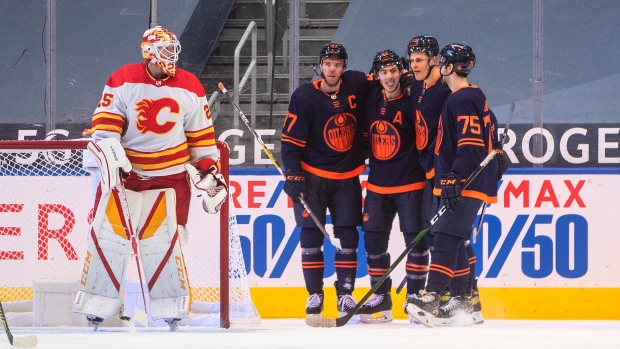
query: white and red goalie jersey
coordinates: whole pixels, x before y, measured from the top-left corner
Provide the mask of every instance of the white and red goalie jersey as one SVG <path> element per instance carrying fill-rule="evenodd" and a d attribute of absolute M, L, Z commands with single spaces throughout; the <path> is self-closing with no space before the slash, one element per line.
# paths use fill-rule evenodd
<path fill-rule="evenodd" d="M 97 142 L 104 138 L 114 137 L 119 139 L 135 172 L 143 176 L 163 176 L 185 172 L 184 163 L 189 162 L 196 166 L 197 160 L 206 157 L 218 160 L 213 124 L 204 89 L 198 79 L 188 71 L 177 69 L 176 75 L 165 79 L 155 79 L 149 74 L 145 63 L 137 63 L 123 66 L 109 77 L 101 99 L 94 113 L 92 123 L 93 141 Z"/>

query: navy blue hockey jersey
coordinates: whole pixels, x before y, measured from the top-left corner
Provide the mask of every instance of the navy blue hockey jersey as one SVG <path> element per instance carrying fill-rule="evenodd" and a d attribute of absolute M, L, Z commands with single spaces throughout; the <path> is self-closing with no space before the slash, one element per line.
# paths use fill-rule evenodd
<path fill-rule="evenodd" d="M 416 114 L 416 145 L 419 152 L 420 162 L 426 173 L 426 178 L 434 178 L 434 160 L 433 156 L 436 136 L 441 112 L 445 101 L 451 93 L 449 87 L 442 82 L 440 77 L 435 83 L 430 86 L 424 86 L 424 81 L 417 81 L 412 86 L 412 92 L 411 96 Z"/>
<path fill-rule="evenodd" d="M 445 173 L 453 172 L 460 175 L 463 181 L 475 170 L 486 156 L 492 151 L 497 131 L 496 121 L 489 108 L 486 97 L 476 85 L 470 85 L 452 93 L 445 102 L 441 115 L 435 147 L 434 167 L 436 173 L 434 195 L 441 195 L 440 179 Z M 498 166 L 496 161 L 491 161 L 462 193 L 462 196 L 476 198 L 486 203 L 495 203 L 497 199 Z"/>
<path fill-rule="evenodd" d="M 385 95 L 385 90 L 380 86 L 371 89 L 366 98 L 364 113 L 364 135 L 369 145 L 369 173 L 367 183 L 367 190 L 382 194 L 391 194 L 423 189 L 425 185 L 425 173 L 419 162 L 416 145 L 415 118 L 410 100 L 403 95 L 389 99 Z"/>
<path fill-rule="evenodd" d="M 364 73 L 357 71 L 345 71 L 341 77 L 342 81 L 339 90 L 332 94 L 327 94 L 320 90 L 321 79 L 303 85 L 296 89 L 292 95 L 282 131 L 282 146 L 281 151 L 283 164 L 286 169 L 302 170 L 324 178 L 337 179 L 345 179 L 354 177 L 364 172 L 366 168 L 364 147 L 360 122 L 361 122 L 364 99 L 370 85 L 370 80 Z"/>

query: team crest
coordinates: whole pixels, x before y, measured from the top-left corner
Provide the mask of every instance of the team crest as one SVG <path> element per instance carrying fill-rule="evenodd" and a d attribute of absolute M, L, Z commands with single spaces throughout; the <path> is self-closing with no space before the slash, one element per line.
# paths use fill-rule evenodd
<path fill-rule="evenodd" d="M 327 145 L 332 149 L 339 152 L 345 152 L 352 148 L 355 139 L 356 127 L 356 120 L 355 116 L 349 113 L 340 113 L 342 114 L 337 114 L 331 117 L 327 122 L 324 129 L 324 139 Z"/>
<path fill-rule="evenodd" d="M 164 134 L 172 130 L 176 123 L 175 121 L 166 120 L 163 124 L 158 123 L 158 116 L 162 113 L 163 115 L 170 114 L 178 114 L 180 111 L 180 107 L 177 101 L 171 98 L 162 98 L 157 100 L 149 99 L 144 99 L 138 102 L 135 109 L 137 116 L 136 125 L 138 130 L 143 134 L 150 132 L 157 134 Z M 163 113 L 164 109 L 167 109 L 167 112 Z"/>
<path fill-rule="evenodd" d="M 371 136 L 370 144 L 373 155 L 379 160 L 387 160 L 396 155 L 400 147 L 401 142 L 400 140 L 400 136 L 396 128 L 391 124 L 382 120 L 374 121 L 370 128 L 370 138 Z"/>
<path fill-rule="evenodd" d="M 427 146 L 428 140 L 428 127 L 425 120 L 420 112 L 416 109 L 416 119 L 415 123 L 416 139 L 416 145 L 417 149 L 422 150 Z"/>

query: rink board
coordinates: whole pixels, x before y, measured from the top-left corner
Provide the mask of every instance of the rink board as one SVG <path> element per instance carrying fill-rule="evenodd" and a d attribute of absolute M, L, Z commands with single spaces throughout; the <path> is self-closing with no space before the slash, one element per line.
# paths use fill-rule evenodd
<path fill-rule="evenodd" d="M 616 250 L 620 243 L 620 216 L 608 198 L 620 197 L 620 169 L 565 169 L 559 170 L 511 169 L 500 184 L 497 204 L 487 207 L 481 232 L 474 246 L 477 254 L 479 283 L 485 317 L 502 319 L 553 319 L 558 318 L 581 319 L 620 319 L 620 313 L 609 309 L 619 309 L 620 279 L 612 275 L 620 275 L 620 253 Z M 304 316 L 306 294 L 302 275 L 299 247 L 299 230 L 295 225 L 290 201 L 282 191 L 283 182 L 277 171 L 270 169 L 234 169 L 231 174 L 230 189 L 253 299 L 262 317 L 268 318 Z M 23 258 L 18 260 L 0 260 L 0 277 L 9 283 L 5 287 L 29 287 L 38 274 L 42 261 L 37 259 L 37 252 L 24 249 Z M 326 243 L 326 267 L 325 271 L 326 315 L 335 315 L 335 297 L 332 286 L 335 273 L 332 262 L 335 249 Z M 38 239 L 34 225 L 32 229 L 23 229 L 21 236 L 1 236 L 0 252 L 21 250 L 23 246 L 35 246 L 24 239 Z M 85 195 L 78 199 L 59 196 L 57 203 L 75 211 L 77 222 L 86 213 L 92 199 Z M 360 239 L 356 297 L 360 299 L 369 286 L 362 239 Z M 393 259 L 405 249 L 396 219 L 390 242 L 390 252 Z M 56 255 L 55 262 L 80 271 L 83 259 L 63 260 L 64 252 Z M 75 229 L 66 236 L 69 241 L 86 241 L 86 229 Z M 212 220 L 214 216 L 206 217 L 198 205 L 192 205 L 191 220 Z M 404 296 L 394 294 L 394 316 L 400 317 Z M 392 274 L 396 286 L 404 276 L 404 264 Z M 32 186 L 36 187 L 35 178 L 17 178 Z M 86 193 L 90 192 L 89 181 L 79 181 Z M 191 230 L 193 238 L 209 232 L 204 232 Z M 190 226 L 206 227 L 210 224 L 190 224 Z M 19 279 L 14 278 L 15 270 L 19 270 Z M 362 176 L 363 187 L 367 177 Z M 329 223 L 326 230 L 333 231 Z M 0 229 L 3 220 L 0 212 Z"/>

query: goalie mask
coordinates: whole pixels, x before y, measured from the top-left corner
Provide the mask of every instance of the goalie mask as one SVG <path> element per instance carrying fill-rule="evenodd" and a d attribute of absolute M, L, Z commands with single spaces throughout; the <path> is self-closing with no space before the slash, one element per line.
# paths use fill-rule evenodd
<path fill-rule="evenodd" d="M 180 43 L 172 32 L 160 26 L 156 26 L 156 27 L 146 30 L 142 37 L 141 48 L 144 59 L 149 63 L 158 65 L 163 72 L 170 76 L 174 76 L 176 72 L 176 66 L 181 48 Z"/>

